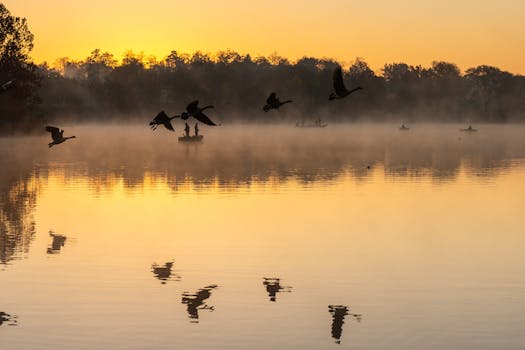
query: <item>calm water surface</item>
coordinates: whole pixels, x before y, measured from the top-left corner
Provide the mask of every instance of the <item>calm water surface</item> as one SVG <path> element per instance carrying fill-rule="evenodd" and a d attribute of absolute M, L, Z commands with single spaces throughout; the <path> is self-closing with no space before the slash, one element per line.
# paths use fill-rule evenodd
<path fill-rule="evenodd" d="M 459 125 L 423 125 L 402 133 L 393 125 L 330 126 L 322 130 L 303 130 L 290 127 L 225 127 L 203 130 L 205 137 L 203 145 L 179 145 L 174 135 L 160 129 L 153 133 L 145 127 L 87 126 L 66 129 L 78 138 L 48 150 L 46 136 L 0 138 L 0 348 L 8 349 L 416 349 L 525 349 L 525 182 L 525 126 L 479 125 L 480 132 L 470 135 L 458 132 Z"/>

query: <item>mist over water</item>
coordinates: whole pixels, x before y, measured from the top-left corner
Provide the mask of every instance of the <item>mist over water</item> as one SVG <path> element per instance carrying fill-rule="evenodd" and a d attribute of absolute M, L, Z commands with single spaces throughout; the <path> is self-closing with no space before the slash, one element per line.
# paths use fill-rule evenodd
<path fill-rule="evenodd" d="M 111 175 L 122 178 L 131 185 L 143 180 L 145 176 L 164 176 L 169 180 L 190 180 L 196 184 L 217 181 L 226 185 L 229 181 L 235 185 L 257 181 L 265 181 L 272 177 L 282 181 L 293 177 L 304 182 L 333 178 L 349 172 L 354 178 L 367 178 L 373 169 L 383 169 L 386 175 L 415 178 L 430 176 L 434 180 L 454 178 L 462 167 L 470 172 L 497 173 L 525 155 L 524 127 L 520 125 L 501 125 L 489 124 L 477 126 L 480 132 L 473 134 L 458 132 L 465 125 L 455 124 L 429 124 L 415 125 L 409 132 L 401 132 L 395 124 L 333 124 L 328 128 L 295 128 L 289 125 L 268 126 L 238 125 L 215 127 L 203 127 L 204 144 L 179 144 L 176 138 L 184 132 L 178 124 L 175 134 L 161 128 L 152 132 L 144 125 L 113 125 L 64 126 L 68 133 L 78 138 L 51 149 L 47 149 L 48 133 L 43 132 L 41 137 L 0 138 L 1 150 L 0 160 L 10 168 L 3 176 L 8 176 L 19 171 L 45 171 L 59 168 L 85 170 L 88 178 Z"/>
<path fill-rule="evenodd" d="M 230 125 L 202 128 L 203 144 L 178 144 L 183 129 L 177 123 L 175 134 L 161 128 L 153 132 L 145 125 L 64 125 L 65 134 L 78 137 L 48 149 L 49 135 L 0 138 L 0 276 L 0 338 L 8 349 L 97 348 L 126 349 L 246 349 L 318 349 L 322 348 L 405 349 L 522 349 L 525 343 L 522 336 L 525 288 L 524 225 L 525 125 L 476 124 L 477 133 L 459 132 L 466 125 L 448 124 L 414 124 L 409 131 L 400 131 L 395 124 L 331 124 L 326 128 L 296 128 L 292 125 Z"/>

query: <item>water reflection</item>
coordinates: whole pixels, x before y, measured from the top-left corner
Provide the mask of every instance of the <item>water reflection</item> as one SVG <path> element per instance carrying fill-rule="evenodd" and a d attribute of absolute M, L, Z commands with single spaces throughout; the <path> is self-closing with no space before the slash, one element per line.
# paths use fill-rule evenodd
<path fill-rule="evenodd" d="M 268 291 L 269 299 L 270 301 L 275 302 L 277 293 L 282 292 L 291 292 L 292 287 L 290 286 L 281 286 L 279 278 L 266 278 L 266 277 L 262 279 L 264 279 L 263 284 L 266 288 L 267 293 Z"/>
<path fill-rule="evenodd" d="M 47 254 L 55 254 L 59 253 L 61 249 L 65 244 L 67 237 L 63 235 L 57 234 L 50 231 L 49 234 L 52 239 L 51 246 L 47 248 Z"/>
<path fill-rule="evenodd" d="M 18 316 L 14 315 L 11 315 L 4 312 L 0 311 L 0 325 L 1 327 L 4 323 L 5 324 L 9 326 L 16 326 L 18 325 L 18 321 L 17 320 Z"/>
<path fill-rule="evenodd" d="M 349 309 L 348 306 L 342 305 L 329 305 L 328 307 L 329 311 L 332 316 L 331 335 L 335 339 L 335 343 L 340 344 L 342 335 L 344 321 L 346 316 L 350 316 L 358 322 L 361 322 L 362 315 L 358 314 L 349 313 Z"/>
<path fill-rule="evenodd" d="M 342 126 L 331 131 L 331 138 L 318 138 L 316 134 L 302 133 L 284 128 L 233 128 L 216 135 L 200 147 L 193 148 L 183 147 L 186 152 L 178 152 L 182 146 L 177 144 L 175 140 L 160 140 L 131 127 L 127 130 L 112 130 L 112 138 L 100 139 L 101 128 L 86 128 L 78 131 L 85 141 L 78 147 L 71 147 L 59 154 L 44 152 L 37 147 L 38 139 L 33 143 L 23 140 L 15 153 L 9 154 L 0 149 L 0 163 L 11 163 L 20 158 L 24 159 L 23 167 L 26 179 L 36 164 L 40 176 L 46 177 L 50 171 L 61 171 L 66 178 L 89 178 L 91 188 L 100 191 L 112 187 L 117 180 L 122 180 L 127 188 L 141 187 L 151 178 L 168 183 L 175 192 L 182 184 L 190 181 L 197 187 L 217 186 L 230 189 L 249 185 L 254 182 L 282 182 L 293 178 L 304 184 L 320 181 L 330 181 L 343 174 L 348 174 L 357 179 L 365 179 L 373 175 L 369 168 L 382 167 L 386 176 L 398 178 L 410 178 L 427 177 L 433 180 L 448 181 L 455 179 L 463 167 L 474 173 L 480 172 L 495 176 L 509 168 L 512 160 L 525 158 L 525 143 L 521 138 L 523 127 L 507 128 L 501 127 L 485 128 L 483 133 L 472 138 L 457 139 L 457 127 L 419 128 L 417 132 L 400 135 L 388 128 L 370 126 L 364 129 Z M 16 167 L 9 167 L 9 172 L 21 170 Z M 9 144 L 18 143 L 17 138 L 12 138 Z"/>
<path fill-rule="evenodd" d="M 280 344 L 298 344 L 296 327 L 318 327 L 323 332 L 309 332 L 304 348 L 323 348 L 327 343 L 352 341 L 356 347 L 367 347 L 367 342 L 397 322 L 397 311 L 421 295 L 421 302 L 430 301 L 451 285 L 450 298 L 440 304 L 468 305 L 463 316 L 449 323 L 450 334 L 492 331 L 480 322 L 470 329 L 462 329 L 465 319 L 482 319 L 469 309 L 500 296 L 520 292 L 519 183 L 524 167 L 512 169 L 511 176 L 502 176 L 504 186 L 494 186 L 510 193 L 499 197 L 490 187 L 471 185 L 483 173 L 488 179 L 504 174 L 523 153 L 521 144 L 505 144 L 499 139 L 490 145 L 426 144 L 421 139 L 360 144 L 363 138 L 339 142 L 337 136 L 314 147 L 315 142 L 291 140 L 288 146 L 208 142 L 191 149 L 190 161 L 180 161 L 184 154 L 176 144 L 147 149 L 152 144 L 139 138 L 136 146 L 125 140 L 105 157 L 99 156 L 116 144 L 81 143 L 34 158 L 30 148 L 5 163 L 2 155 L 10 148 L 0 147 L 0 255 L 4 263 L 22 255 L 34 235 L 34 215 L 41 229 L 60 221 L 68 237 L 62 243 L 45 234 L 30 261 L 0 273 L 6 299 L 35 311 L 29 314 L 16 307 L 5 311 L 23 313 L 23 326 L 3 334 L 11 336 L 27 329 L 21 338 L 49 342 L 49 348 L 69 339 L 71 344 L 87 338 L 77 331 L 85 329 L 116 327 L 115 335 L 108 334 L 107 344 L 121 341 L 118 335 L 135 334 L 137 329 L 147 330 L 132 339 L 135 347 L 163 338 L 167 348 L 175 338 L 182 348 L 195 337 L 179 334 L 187 329 L 177 326 L 163 297 L 146 300 L 143 295 L 159 284 L 168 283 L 157 290 L 162 295 L 171 293 L 169 284 L 175 279 L 178 266 L 169 260 L 175 254 L 177 262 L 186 261 L 193 271 L 191 277 L 203 283 L 179 291 L 175 300 L 183 322 L 225 320 L 214 327 L 225 334 L 209 337 L 210 331 L 202 333 L 201 343 L 226 347 L 242 335 L 241 343 L 258 339 L 254 347 L 269 347 L 264 339 L 275 345 L 272 328 L 257 327 L 272 318 L 274 328 L 291 327 Z M 321 304 L 321 315 L 315 322 L 290 322 L 290 320 L 311 320 L 312 311 L 324 300 L 343 300 L 348 293 L 367 304 L 366 314 L 382 315 L 384 322 L 370 322 L 365 332 L 349 334 L 364 327 L 352 323 L 361 319 L 346 306 Z M 60 265 L 37 269 L 47 246 L 63 254 L 71 251 L 70 227 L 83 227 L 76 235 L 84 243 L 60 258 Z M 419 327 L 416 307 L 403 326 L 407 334 L 450 321 L 448 309 Z M 496 317 L 502 327 L 516 325 L 521 305 L 511 299 Z M 205 282 L 216 282 L 238 292 L 225 293 L 225 304 L 233 306 L 210 315 L 206 311 L 220 305 L 215 285 L 198 289 Z M 389 180 L 456 181 L 459 186 L 402 186 Z M 470 225 L 482 198 L 496 199 L 477 225 Z M 137 317 L 130 323 L 129 315 L 147 315 L 150 310 L 158 310 L 154 333 L 148 331 L 148 319 Z M 50 343 L 48 334 L 59 324 L 72 338 L 56 337 Z M 286 267 L 286 275 L 262 275 L 257 271 L 280 271 L 282 260 L 293 262 Z M 461 198 L 464 211 L 452 212 L 448 203 Z M 448 219 L 438 230 L 426 230 L 435 227 L 435 215 Z M 63 319 L 46 326 L 49 310 Z M 255 276 L 255 290 L 245 289 L 247 276 Z M 222 196 L 216 193 L 249 189 L 237 196 Z M 499 240 L 489 234 L 500 226 L 505 235 Z M 511 329 L 495 339 L 503 344 L 505 336 L 520 334 Z M 276 302 L 292 301 L 276 315 Z M 474 289 L 486 293 L 469 304 Z M 13 318 L 2 312 L 1 323 L 5 325 Z M 242 312 L 249 303 L 258 314 Z M 395 293 L 384 293 L 384 287 L 391 283 Z M 116 304 L 112 292 L 124 293 Z M 434 201 L 420 205 L 429 194 Z M 245 321 L 242 333 L 234 327 Z M 336 178 L 337 182 L 333 188 L 325 185 Z M 100 312 L 112 317 L 96 317 Z M 291 295 L 280 294 L 293 288 Z M 215 276 L 213 281 L 201 276 Z M 389 308 L 394 301 L 399 308 Z M 432 339 L 438 345 L 444 340 Z"/>
<path fill-rule="evenodd" d="M 30 171 L 24 174 L 20 177 L 11 173 L 14 169 L 4 167 L 0 174 L 0 264 L 6 264 L 15 258 L 19 258 L 19 254 L 28 252 L 30 244 L 34 237 L 35 233 L 35 222 L 33 214 L 36 204 L 38 192 L 38 186 L 34 178 L 30 178 Z"/>
<path fill-rule="evenodd" d="M 194 190 L 203 192 L 210 188 L 218 188 L 225 191 L 236 191 L 260 182 L 274 186 L 293 179 L 306 186 L 316 182 L 330 182 L 347 175 L 357 182 L 372 178 L 382 172 L 388 180 L 421 179 L 425 181 L 452 182 L 462 173 L 475 178 L 492 178 L 508 172 L 515 162 L 525 160 L 525 143 L 522 137 L 525 128 L 521 126 L 483 126 L 483 131 L 472 137 L 457 137 L 457 126 L 440 125 L 439 127 L 419 127 L 412 132 L 401 135 L 394 129 L 377 126 L 358 127 L 343 126 L 332 129 L 330 138 L 319 138 L 317 133 L 297 132 L 296 128 L 272 127 L 249 127 L 225 129 L 198 147 L 184 147 L 187 153 L 181 152 L 176 140 L 157 138 L 139 128 L 117 129 L 110 130 L 94 127 L 79 128 L 74 132 L 82 135 L 82 141 L 60 152 L 46 152 L 44 139 L 37 137 L 24 138 L 20 137 L 0 138 L 0 263 L 6 264 L 28 250 L 35 233 L 34 211 L 39 191 L 50 177 L 59 177 L 66 185 L 82 180 L 87 180 L 89 190 L 97 196 L 110 191 L 122 184 L 128 191 L 135 191 L 159 183 L 166 184 L 172 192 L 186 190 L 190 184 Z M 113 134 L 111 138 L 100 138 L 101 132 Z M 50 252 L 59 252 L 52 244 Z"/>
<path fill-rule="evenodd" d="M 173 261 L 165 262 L 163 266 L 156 264 L 157 263 L 152 264 L 151 270 L 156 278 L 160 280 L 162 284 L 166 284 L 167 281 L 170 280 L 180 281 L 181 277 L 178 275 L 172 272 L 172 270 L 174 263 Z"/>
<path fill-rule="evenodd" d="M 214 311 L 214 306 L 208 306 L 205 302 L 211 295 L 211 291 L 217 288 L 217 285 L 210 285 L 198 290 L 195 294 L 184 293 L 182 296 L 182 303 L 187 305 L 187 310 L 190 321 L 194 323 L 198 323 L 199 315 L 199 310 L 205 310 Z"/>

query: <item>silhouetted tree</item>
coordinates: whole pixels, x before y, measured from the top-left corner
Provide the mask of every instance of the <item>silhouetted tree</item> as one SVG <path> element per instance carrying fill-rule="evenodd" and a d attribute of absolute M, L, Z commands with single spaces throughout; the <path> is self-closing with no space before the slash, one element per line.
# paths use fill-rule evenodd
<path fill-rule="evenodd" d="M 83 120 L 109 115 L 123 115 L 127 118 L 150 117 L 162 109 L 173 114 L 180 113 L 188 103 L 197 98 L 215 106 L 224 123 L 237 118 L 244 121 L 258 121 L 273 122 L 289 116 L 296 118 L 324 118 L 345 121 L 365 119 L 376 120 L 394 119 L 455 121 L 475 119 L 491 121 L 523 120 L 524 79 L 493 67 L 482 66 L 470 69 L 464 76 L 454 63 L 436 61 L 428 68 L 400 63 L 385 64 L 382 75 L 377 75 L 362 58 L 358 58 L 342 73 L 350 86 L 363 86 L 365 90 L 335 103 L 327 103 L 327 97 L 332 87 L 332 73 L 339 64 L 335 60 L 304 57 L 293 63 L 276 54 L 266 57 L 253 57 L 228 50 L 211 54 L 200 52 L 190 55 L 173 51 L 162 61 L 128 52 L 118 65 L 111 54 L 95 50 L 84 61 L 59 60 L 57 71 L 43 65 L 42 72 L 45 88 L 41 91 L 46 112 L 57 115 L 64 114 L 80 116 Z M 270 91 L 295 101 L 285 110 L 270 114 L 261 113 L 261 109 Z"/>
<path fill-rule="evenodd" d="M 39 100 L 35 93 L 39 83 L 39 77 L 37 74 L 37 67 L 30 61 L 29 54 L 33 47 L 33 34 L 29 31 L 26 19 L 18 17 L 12 16 L 8 9 L 0 2 L 0 80 L 2 84 L 6 81 L 13 80 L 16 86 L 7 94 L 0 95 L 0 125 L 25 125 L 28 121 L 28 114 L 35 107 Z"/>
<path fill-rule="evenodd" d="M 469 85 L 469 92 L 468 97 L 474 108 L 478 113 L 483 115 L 490 121 L 506 120 L 509 112 L 506 107 L 509 107 L 502 102 L 506 100 L 506 96 L 513 95 L 514 86 L 512 74 L 502 71 L 495 67 L 484 65 L 468 69 L 465 76 Z"/>
<path fill-rule="evenodd" d="M 189 102 L 198 99 L 215 106 L 222 122 L 234 120 L 272 122 L 289 119 L 316 119 L 321 117 L 330 121 L 382 120 L 425 121 L 456 121 L 479 120 L 494 122 L 525 119 L 525 77 L 484 65 L 468 69 L 464 75 L 455 64 L 436 60 L 429 68 L 410 65 L 402 62 L 385 64 L 380 75 L 375 73 L 363 58 L 357 58 L 347 69 L 343 69 L 343 78 L 349 86 L 361 86 L 365 89 L 343 100 L 328 103 L 327 98 L 332 88 L 332 76 L 334 69 L 341 64 L 330 58 L 304 57 L 294 62 L 275 53 L 268 56 L 253 57 L 230 50 L 220 51 L 214 54 L 198 51 L 192 54 L 183 53 L 173 50 L 164 59 L 127 52 L 119 63 L 111 53 L 95 49 L 83 60 L 59 59 L 51 66 L 45 63 L 37 67 L 30 60 L 33 38 L 25 19 L 12 16 L 4 5 L 0 3 L 0 84 L 13 79 L 16 87 L 0 95 L 0 126 L 8 124 L 23 129 L 33 126 L 42 127 L 37 121 L 43 114 L 48 118 L 74 118 L 85 121 L 115 116 L 127 119 L 149 119 L 161 110 L 165 110 L 170 114 L 179 114 Z M 271 91 L 294 101 L 288 108 L 269 114 L 262 113 L 261 108 Z"/>

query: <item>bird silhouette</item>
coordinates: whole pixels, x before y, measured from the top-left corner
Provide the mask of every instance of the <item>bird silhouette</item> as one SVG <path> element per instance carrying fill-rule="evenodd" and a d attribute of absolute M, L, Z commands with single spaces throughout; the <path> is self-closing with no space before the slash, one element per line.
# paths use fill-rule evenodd
<path fill-rule="evenodd" d="M 331 332 L 332 336 L 337 344 L 341 344 L 341 339 L 343 328 L 344 321 L 346 316 L 349 315 L 354 318 L 357 322 L 361 322 L 362 315 L 358 314 L 350 313 L 348 306 L 342 305 L 329 305 L 328 307 L 329 311 L 332 316 L 332 323 Z"/>
<path fill-rule="evenodd" d="M 157 115 L 149 124 L 152 130 L 156 130 L 156 129 L 159 125 L 163 125 L 166 129 L 171 131 L 175 131 L 175 130 L 172 125 L 171 122 L 172 119 L 180 117 L 180 116 L 176 115 L 178 116 L 168 117 L 168 116 L 164 111 L 160 111 Z"/>
<path fill-rule="evenodd" d="M 12 326 L 16 326 L 18 322 L 17 319 L 19 317 L 15 315 L 11 315 L 4 312 L 0 311 L 0 326 L 5 322 L 7 325 Z"/>
<path fill-rule="evenodd" d="M 49 234 L 52 239 L 51 247 L 47 247 L 47 254 L 52 254 L 59 253 L 61 249 L 65 244 L 67 237 L 63 235 L 57 234 L 50 231 Z"/>
<path fill-rule="evenodd" d="M 168 261 L 170 262 L 166 262 L 163 266 L 157 264 L 153 264 L 152 267 L 151 271 L 153 272 L 154 276 L 160 280 L 162 284 L 166 284 L 166 281 L 173 279 L 177 281 L 181 280 L 180 279 L 180 276 L 174 273 L 173 272 L 172 270 L 174 263 L 173 261 Z"/>
<path fill-rule="evenodd" d="M 281 102 L 277 97 L 275 92 L 272 92 L 269 96 L 266 101 L 266 105 L 263 108 L 263 112 L 267 112 L 272 109 L 278 109 L 283 105 L 287 103 L 291 103 L 292 101 L 293 100 L 288 100 Z"/>
<path fill-rule="evenodd" d="M 200 108 L 198 105 L 199 101 L 196 100 L 187 105 L 186 111 L 182 113 L 180 117 L 182 120 L 186 120 L 190 117 L 194 118 L 198 121 L 207 125 L 213 126 L 217 126 L 219 124 L 214 123 L 210 118 L 203 113 L 204 109 L 214 108 L 214 106 L 210 105 Z"/>
<path fill-rule="evenodd" d="M 282 286 L 280 283 L 280 279 L 278 278 L 268 278 L 264 277 L 263 285 L 266 287 L 266 292 L 267 290 L 270 300 L 270 301 L 275 302 L 277 293 L 282 292 L 291 292 L 292 288 L 293 287 L 287 286 Z"/>
<path fill-rule="evenodd" d="M 14 82 L 11 80 L 4 83 L 5 84 L 0 85 L 0 93 L 6 92 L 8 90 L 14 87 Z"/>
<path fill-rule="evenodd" d="M 347 89 L 344 83 L 342 69 L 339 65 L 334 71 L 333 76 L 333 85 L 335 93 L 331 93 L 329 96 L 329 100 L 340 99 L 345 97 L 359 90 L 364 89 L 360 86 L 359 86 L 351 90 Z"/>
<path fill-rule="evenodd" d="M 217 285 L 210 285 L 205 287 L 198 290 L 195 294 L 183 293 L 182 296 L 182 304 L 187 304 L 187 310 L 189 317 L 192 321 L 190 322 L 198 323 L 199 315 L 198 311 L 206 309 L 211 311 L 215 311 L 213 306 L 208 306 L 205 302 L 211 295 L 212 290 L 218 287 Z"/>
<path fill-rule="evenodd" d="M 51 136 L 53 140 L 52 142 L 47 145 L 50 147 L 60 144 L 64 142 L 69 139 L 76 138 L 76 136 L 72 136 L 66 137 L 63 136 L 64 130 L 60 130 L 59 128 L 51 126 L 46 126 L 45 130 L 51 133 Z"/>

